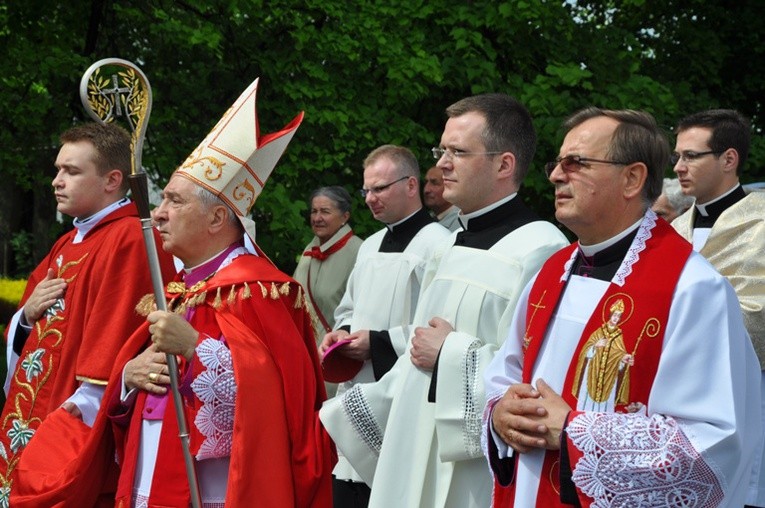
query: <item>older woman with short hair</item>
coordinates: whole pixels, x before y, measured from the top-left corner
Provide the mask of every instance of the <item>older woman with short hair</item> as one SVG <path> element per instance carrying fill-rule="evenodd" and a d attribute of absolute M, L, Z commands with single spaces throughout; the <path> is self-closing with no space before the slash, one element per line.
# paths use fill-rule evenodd
<path fill-rule="evenodd" d="M 317 344 L 321 342 L 325 334 L 332 330 L 334 323 L 334 312 L 344 293 L 349 275 L 354 265 L 362 240 L 356 236 L 348 225 L 351 208 L 351 196 L 342 186 L 330 186 L 317 189 L 310 196 L 310 224 L 315 236 L 306 247 L 299 261 L 293 276 L 305 289 L 313 321 Z"/>

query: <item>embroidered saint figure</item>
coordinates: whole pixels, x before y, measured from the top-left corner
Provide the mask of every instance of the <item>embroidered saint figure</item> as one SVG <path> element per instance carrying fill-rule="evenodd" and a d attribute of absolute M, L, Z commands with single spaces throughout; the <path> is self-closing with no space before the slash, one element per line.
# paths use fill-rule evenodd
<path fill-rule="evenodd" d="M 572 393 L 578 400 L 578 410 L 612 411 L 616 405 L 627 405 L 629 394 L 629 368 L 634 362 L 633 355 L 626 350 L 622 330 L 620 326 L 625 309 L 624 301 L 620 298 L 609 307 L 610 316 L 588 339 L 581 351 L 578 359 Z"/>

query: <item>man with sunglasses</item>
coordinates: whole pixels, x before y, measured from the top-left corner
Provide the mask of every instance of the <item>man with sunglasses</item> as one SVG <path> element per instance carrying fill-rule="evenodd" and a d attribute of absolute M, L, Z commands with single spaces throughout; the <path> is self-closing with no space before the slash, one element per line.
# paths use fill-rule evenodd
<path fill-rule="evenodd" d="M 559 158 L 547 165 L 548 178 L 555 186 L 556 218 L 575 233 L 579 241 L 552 256 L 523 292 L 506 341 L 485 375 L 488 402 L 484 421 L 485 451 L 495 476 L 494 506 L 741 506 L 744 502 L 750 470 L 761 435 L 759 369 L 732 287 L 664 221 L 649 208 L 661 191 L 663 172 L 669 159 L 669 146 L 660 128 L 648 113 L 587 108 L 573 115 L 564 125 L 566 132 Z"/>
<path fill-rule="evenodd" d="M 449 231 L 434 221 L 421 202 L 419 184 L 419 167 L 416 157 L 408 148 L 392 145 L 383 145 L 372 151 L 364 161 L 363 187 L 361 193 L 374 217 L 385 225 L 383 229 L 369 237 L 361 245 L 343 297 L 335 312 L 335 329 L 324 337 L 320 349 L 322 354 L 339 341 L 347 339 L 351 342 L 332 352 L 364 363 L 357 375 L 338 386 L 338 397 L 358 383 L 371 382 L 381 377 L 405 350 L 407 333 L 389 334 L 388 329 L 407 325 L 411 322 L 422 283 L 427 261 L 432 257 L 435 247 L 448 237 Z M 335 507 L 366 507 L 369 497 L 369 488 L 340 453 L 339 460 L 333 472 L 333 498 Z"/>
<path fill-rule="evenodd" d="M 409 347 L 387 374 L 376 383 L 357 385 L 343 396 L 325 404 L 320 415 L 335 442 L 365 480 L 372 484 L 370 507 L 466 507 L 487 506 L 491 496 L 491 484 L 480 449 L 480 424 L 484 398 L 482 373 L 505 338 L 520 290 L 550 254 L 568 243 L 559 229 L 541 219 L 524 204 L 518 192 L 535 153 L 536 136 L 531 117 L 523 105 L 505 94 L 485 94 L 464 99 L 446 108 L 448 117 L 439 146 L 432 150 L 444 180 L 444 198 L 460 208 L 462 230 L 454 233 L 438 249 L 427 270 L 426 281 L 407 335 L 392 329 L 389 333 L 409 340 Z"/>
<path fill-rule="evenodd" d="M 751 127 L 748 120 L 735 110 L 717 109 L 692 114 L 678 122 L 676 146 L 672 161 L 684 194 L 695 197 L 695 205 L 672 223 L 673 227 L 732 284 L 737 294 L 747 330 L 760 360 L 760 367 L 765 369 L 765 193 L 753 192 L 747 195 L 738 181 L 748 157 Z M 753 471 L 750 496 L 746 501 L 752 506 L 765 507 L 765 472 L 761 466 L 756 466 Z M 765 391 L 765 374 L 761 386 Z"/>

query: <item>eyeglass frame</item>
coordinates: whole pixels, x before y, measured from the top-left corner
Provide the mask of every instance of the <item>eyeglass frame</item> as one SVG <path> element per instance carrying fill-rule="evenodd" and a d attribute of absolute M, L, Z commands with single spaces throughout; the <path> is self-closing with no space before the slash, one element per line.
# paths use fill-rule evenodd
<path fill-rule="evenodd" d="M 725 152 L 725 150 L 721 151 L 713 150 L 698 152 L 691 150 L 686 150 L 679 153 L 673 152 L 670 156 L 670 164 L 674 167 L 678 162 L 682 161 L 686 163 L 694 161 L 704 156 L 712 154 L 719 156 Z"/>
<path fill-rule="evenodd" d="M 631 164 L 632 163 L 627 162 L 607 160 L 584 157 L 577 155 L 568 155 L 563 157 L 559 157 L 552 161 L 545 163 L 544 170 L 545 175 L 549 179 L 552 173 L 558 165 L 561 165 L 562 170 L 566 173 L 578 172 L 581 167 L 590 168 L 589 163 L 599 163 L 624 166 Z M 566 165 L 577 165 L 577 169 L 566 169 Z M 569 162 L 565 164 L 561 164 L 568 159 Z"/>
<path fill-rule="evenodd" d="M 448 155 L 447 160 L 453 160 L 458 158 L 476 155 L 496 155 L 506 153 L 502 151 L 486 152 L 468 152 L 457 149 L 434 147 L 430 149 L 435 160 L 441 160 L 444 156 Z"/>
<path fill-rule="evenodd" d="M 387 184 L 372 187 L 368 189 L 363 188 L 359 189 L 362 198 L 366 198 L 368 194 L 376 195 L 384 191 L 396 183 L 406 180 L 410 178 L 416 178 L 413 176 L 403 176 L 398 179 Z"/>

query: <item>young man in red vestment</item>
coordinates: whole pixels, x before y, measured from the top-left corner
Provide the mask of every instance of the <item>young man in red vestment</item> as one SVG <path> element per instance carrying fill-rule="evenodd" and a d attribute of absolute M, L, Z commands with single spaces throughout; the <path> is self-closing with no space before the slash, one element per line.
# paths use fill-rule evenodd
<path fill-rule="evenodd" d="M 559 158 L 545 166 L 555 190 L 556 218 L 579 236 L 577 242 L 553 255 L 524 290 L 504 345 L 485 374 L 487 405 L 484 415 L 484 449 L 495 476 L 494 505 L 524 507 L 587 506 L 743 506 L 751 469 L 761 439 L 759 363 L 746 331 L 734 289 L 664 221 L 649 209 L 661 190 L 662 176 L 669 160 L 669 145 L 653 118 L 646 113 L 588 108 L 569 118 Z"/>
<path fill-rule="evenodd" d="M 126 350 L 144 350 L 113 373 L 125 386 L 111 397 L 110 413 L 118 435 L 117 449 L 121 470 L 117 492 L 117 506 L 188 506 L 190 497 L 174 406 L 168 399 L 169 376 L 164 353 L 180 358 L 181 390 L 202 501 L 205 507 L 293 506 L 298 507 L 331 506 L 331 444 L 318 419 L 318 410 L 326 397 L 310 320 L 300 284 L 278 270 L 262 253 L 251 253 L 244 246 L 244 232 L 254 237 L 249 211 L 276 163 L 302 120 L 302 113 L 281 131 L 262 138 L 258 135 L 255 104 L 257 79 L 241 96 L 215 128 L 171 178 L 153 215 L 165 251 L 172 253 L 184 263 L 184 270 L 165 288 L 169 311 L 150 311 L 146 323 L 129 339 Z"/>
<path fill-rule="evenodd" d="M 55 163 L 57 173 L 52 183 L 59 212 L 75 218 L 73 230 L 61 237 L 30 276 L 20 307 L 8 327 L 7 340 L 9 367 L 6 385 L 7 401 L 2 413 L 0 439 L 0 506 L 8 506 L 8 498 L 29 487 L 45 484 L 47 472 L 54 472 L 78 453 L 80 444 L 87 439 L 96 416 L 116 356 L 126 339 L 141 323 L 142 319 L 133 309 L 139 299 L 151 289 L 150 275 L 136 206 L 127 197 L 127 178 L 131 169 L 130 135 L 118 126 L 89 123 L 69 129 L 60 138 L 62 144 Z M 91 478 L 92 493 L 97 496 L 104 480 L 102 471 L 95 471 Z M 171 256 L 163 254 L 160 258 L 164 274 L 171 277 L 174 270 Z M 13 506 L 23 506 L 13 500 Z"/>

